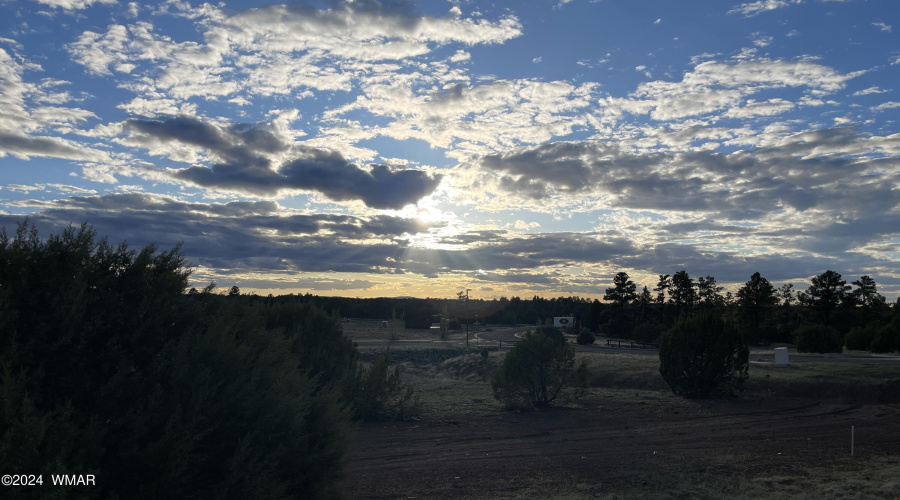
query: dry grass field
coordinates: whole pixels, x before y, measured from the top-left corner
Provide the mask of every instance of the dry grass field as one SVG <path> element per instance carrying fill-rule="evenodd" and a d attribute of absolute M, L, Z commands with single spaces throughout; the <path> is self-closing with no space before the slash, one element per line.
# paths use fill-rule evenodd
<path fill-rule="evenodd" d="M 448 343 L 414 343 L 401 340 L 438 340 L 438 331 L 395 331 L 395 342 L 371 343 L 386 338 L 382 328 L 345 324 L 345 331 L 360 342 L 363 359 L 373 359 L 389 345 L 395 361 L 404 365 L 406 380 L 417 389 L 419 397 L 415 420 L 366 422 L 358 430 L 343 486 L 351 498 L 838 498 L 900 498 L 900 373 L 896 367 L 824 363 L 809 363 L 780 366 L 752 363 L 747 388 L 738 398 L 701 401 L 686 400 L 672 394 L 658 374 L 658 357 L 632 354 L 579 353 L 591 366 L 591 387 L 580 399 L 569 398 L 550 410 L 518 413 L 503 411 L 491 394 L 490 371 L 505 355 L 493 348 L 486 358 L 473 346 L 467 350 L 456 332 Z M 854 456 L 850 456 L 851 426 L 855 427 Z"/>

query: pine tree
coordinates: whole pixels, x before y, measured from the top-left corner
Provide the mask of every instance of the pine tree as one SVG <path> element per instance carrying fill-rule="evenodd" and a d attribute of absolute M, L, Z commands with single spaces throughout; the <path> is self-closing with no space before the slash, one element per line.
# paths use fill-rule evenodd
<path fill-rule="evenodd" d="M 774 309 L 777 303 L 777 298 L 774 286 L 765 278 L 761 276 L 759 272 L 755 272 L 747 282 L 737 291 L 738 303 L 738 309 L 740 314 L 741 324 L 746 334 L 752 338 L 760 338 L 767 341 L 773 340 L 774 330 Z"/>

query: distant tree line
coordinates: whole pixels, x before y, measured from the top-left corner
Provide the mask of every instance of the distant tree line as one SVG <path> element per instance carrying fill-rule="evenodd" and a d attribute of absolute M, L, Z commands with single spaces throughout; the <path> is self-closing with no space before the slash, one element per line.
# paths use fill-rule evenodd
<path fill-rule="evenodd" d="M 552 298 L 533 297 L 529 300 L 517 297 L 488 300 L 461 295 L 453 299 L 379 298 L 367 299 L 305 295 L 300 297 L 328 310 L 340 310 L 343 316 L 367 318 L 387 318 L 400 310 L 409 328 L 425 328 L 445 317 L 452 329 L 460 328 L 465 323 L 541 325 L 554 316 L 575 316 L 579 327 L 607 336 L 653 343 L 681 318 L 707 313 L 724 317 L 753 344 L 800 343 L 801 348 L 809 344 L 804 339 L 810 335 L 834 337 L 828 349 L 835 350 L 846 344 L 848 348 L 886 352 L 900 349 L 900 307 L 889 305 L 878 291 L 876 281 L 867 274 L 849 283 L 837 272 L 830 270 L 812 278 L 807 290 L 795 291 L 790 283 L 777 288 L 758 272 L 752 274 L 736 293 L 726 292 L 713 276 L 693 278 L 683 269 L 671 275 L 659 275 L 654 288 L 635 284 L 626 272 L 617 272 L 605 293 L 603 302 L 575 296 Z M 274 300 L 290 300 L 284 296 Z"/>
<path fill-rule="evenodd" d="M 413 395 L 400 379 L 399 368 L 391 368 L 389 353 L 369 367 L 359 363 L 355 345 L 341 330 L 339 317 L 302 298 L 288 297 L 275 300 L 237 294 L 215 295 L 212 287 L 185 294 L 190 270 L 179 248 L 160 252 L 153 244 L 138 251 L 97 238 L 96 232 L 86 225 L 41 239 L 33 226 L 22 223 L 13 237 L 0 230 L 0 471 L 13 474 L 71 474 L 96 474 L 96 489 L 3 488 L 3 498 L 338 498 L 337 484 L 356 420 L 401 414 Z"/>
<path fill-rule="evenodd" d="M 589 326 L 611 335 L 650 341 L 673 326 L 680 318 L 709 313 L 723 317 L 751 342 L 760 344 L 795 343 L 803 350 L 840 351 L 845 342 L 852 349 L 870 349 L 883 352 L 900 349 L 900 307 L 890 307 L 878 291 L 874 279 L 866 275 L 848 284 L 839 273 L 829 270 L 812 278 L 810 286 L 804 291 L 794 292 L 792 284 L 786 284 L 777 289 L 757 271 L 734 295 L 722 289 L 711 275 L 694 280 L 683 269 L 670 276 L 661 274 L 652 292 L 645 285 L 639 294 L 626 273 L 621 272 L 616 275 L 604 298 L 617 306 L 601 312 L 597 321 L 589 320 Z M 804 349 L 809 343 L 810 335 L 817 338 L 828 337 L 831 341 Z"/>

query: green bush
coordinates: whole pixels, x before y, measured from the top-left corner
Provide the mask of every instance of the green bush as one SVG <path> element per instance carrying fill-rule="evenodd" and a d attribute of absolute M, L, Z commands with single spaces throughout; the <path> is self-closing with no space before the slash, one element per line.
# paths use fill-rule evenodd
<path fill-rule="evenodd" d="M 576 340 L 579 345 L 590 345 L 594 343 L 596 339 L 594 334 L 589 329 L 583 328 L 579 331 Z"/>
<path fill-rule="evenodd" d="M 372 420 L 383 417 L 392 418 L 404 418 L 415 404 L 414 389 L 402 380 L 403 369 L 401 365 L 395 365 L 391 368 L 391 356 L 389 348 L 385 353 L 374 362 L 370 368 L 359 368 L 354 404 L 354 412 L 357 418 L 367 420 Z"/>
<path fill-rule="evenodd" d="M 841 353 L 843 350 L 843 340 L 839 332 L 834 328 L 818 324 L 808 324 L 800 327 L 794 332 L 794 341 L 798 352 L 829 353 Z"/>
<path fill-rule="evenodd" d="M 749 347 L 745 339 L 719 316 L 711 313 L 707 313 L 693 318 L 682 318 L 667 332 L 662 336 L 660 344 L 660 373 L 675 394 L 691 398 L 704 398 L 716 395 L 728 395 L 743 389 L 743 384 L 748 376 L 749 356 Z"/>
<path fill-rule="evenodd" d="M 877 329 L 873 324 L 863 326 L 852 327 L 845 337 L 846 348 L 853 350 L 871 350 L 873 341 L 875 338 L 875 333 Z"/>
<path fill-rule="evenodd" d="M 342 333 L 334 317 L 313 306 L 297 303 L 269 306 L 265 301 L 245 294 L 228 298 L 209 293 L 184 294 L 190 272 L 179 248 L 161 253 L 152 245 L 138 251 L 100 241 L 87 224 L 40 240 L 35 229 L 22 223 L 13 238 L 0 233 L 0 470 L 56 473 L 98 474 L 98 487 L 89 493 L 59 490 L 53 498 L 333 498 L 352 431 L 351 409 L 358 364 L 356 347 Z M 30 495 L 27 489 L 3 491 L 14 498 Z"/>
<path fill-rule="evenodd" d="M 889 324 L 878 328 L 875 332 L 871 347 L 872 352 L 879 353 L 883 353 L 900 350 L 900 331 L 894 326 Z"/>
<path fill-rule="evenodd" d="M 534 331 L 528 331 L 505 357 L 502 364 L 492 377 L 492 387 L 494 395 L 507 409 L 525 409 L 546 406 L 553 402 L 573 376 L 574 350 L 557 329 L 551 326 L 543 326 Z"/>

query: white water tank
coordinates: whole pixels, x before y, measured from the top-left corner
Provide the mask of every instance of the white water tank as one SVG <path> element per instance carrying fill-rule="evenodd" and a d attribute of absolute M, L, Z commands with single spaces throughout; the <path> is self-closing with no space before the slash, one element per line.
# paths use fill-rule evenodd
<path fill-rule="evenodd" d="M 776 365 L 789 365 L 788 350 L 786 347 L 779 347 L 774 349 L 774 361 Z"/>

